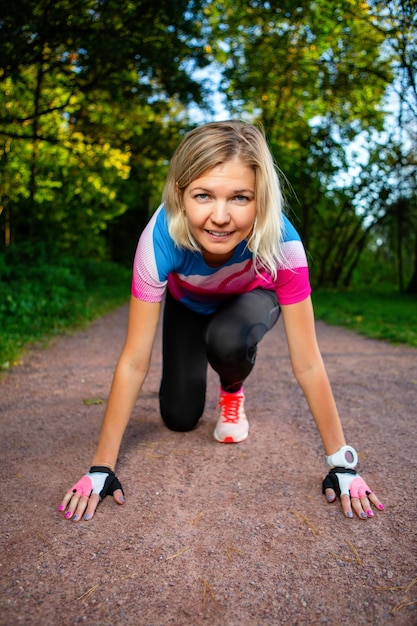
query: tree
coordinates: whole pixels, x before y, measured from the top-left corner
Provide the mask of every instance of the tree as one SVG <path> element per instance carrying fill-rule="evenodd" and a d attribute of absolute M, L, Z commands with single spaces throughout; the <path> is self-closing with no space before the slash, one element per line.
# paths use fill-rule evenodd
<path fill-rule="evenodd" d="M 204 65 L 206 60 L 198 29 L 189 10 L 190 1 L 182 0 L 174 3 L 164 0 L 154 2 L 121 0 L 17 0 L 9 6 L 0 8 L 0 101 L 1 175 L 5 182 L 0 200 L 5 244 L 29 237 L 49 238 L 71 247 L 75 245 L 88 254 L 101 249 L 97 236 L 114 219 L 128 209 L 129 194 L 125 190 L 132 163 L 151 148 L 141 141 L 161 131 L 164 136 L 172 118 L 184 116 L 184 107 L 191 101 L 202 102 L 203 90 L 190 76 L 192 69 Z M 146 202 L 140 208 L 146 215 L 148 207 Z M 193 9 L 198 10 L 199 2 L 192 2 Z M 163 160 L 167 158 L 165 145 Z"/>
<path fill-rule="evenodd" d="M 357 252 L 366 245 L 368 231 L 365 219 L 357 214 L 355 196 L 357 183 L 350 181 L 341 185 L 342 175 L 350 168 L 346 149 L 356 138 L 382 130 L 385 114 L 381 106 L 385 93 L 392 80 L 392 60 L 385 49 L 385 34 L 377 30 L 369 20 L 368 3 L 351 0 L 325 0 L 273 3 L 253 0 L 245 3 L 228 2 L 206 8 L 214 33 L 213 56 L 223 68 L 223 90 L 233 112 L 261 122 L 265 129 L 277 162 L 289 181 L 288 194 L 292 202 L 292 213 L 310 255 L 313 279 L 318 284 L 344 284 L 352 273 L 351 263 L 357 264 Z M 328 248 L 329 236 L 334 246 L 330 262 Z"/>
<path fill-rule="evenodd" d="M 417 294 L 417 163 L 415 152 L 417 137 L 417 0 L 391 0 L 387 2 L 374 0 L 369 3 L 368 21 L 377 32 L 383 34 L 385 48 L 393 69 L 394 79 L 389 90 L 389 98 L 393 112 L 387 125 L 386 153 L 390 170 L 387 179 L 386 199 L 387 205 L 386 240 L 392 246 L 396 256 L 399 288 Z M 411 272 L 405 272 L 404 258 L 408 267 L 413 268 Z M 406 289 L 404 280 L 410 280 Z"/>

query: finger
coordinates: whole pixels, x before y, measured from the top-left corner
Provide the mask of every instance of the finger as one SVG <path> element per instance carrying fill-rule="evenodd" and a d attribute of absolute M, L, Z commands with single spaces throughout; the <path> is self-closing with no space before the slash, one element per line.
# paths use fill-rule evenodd
<path fill-rule="evenodd" d="M 65 514 L 65 518 L 68 519 L 72 518 L 73 515 L 78 505 L 79 499 L 80 501 L 80 496 L 71 492 L 72 496 L 66 507 L 67 509 L 66 513 Z M 60 511 L 62 506 L 61 504 Z"/>
<path fill-rule="evenodd" d="M 125 499 L 123 493 L 124 492 L 120 489 L 116 489 L 118 490 L 115 490 L 113 495 L 115 502 L 121 505 L 125 503 Z"/>
<path fill-rule="evenodd" d="M 95 513 L 100 500 L 99 496 L 96 494 L 92 494 L 89 499 L 87 508 L 85 512 L 84 519 L 86 521 L 88 521 L 92 519 Z"/>
<path fill-rule="evenodd" d="M 342 494 L 340 498 L 343 511 L 346 517 L 350 518 L 354 517 L 353 516 L 351 505 L 351 500 L 348 494 Z"/>
<path fill-rule="evenodd" d="M 362 496 L 360 499 L 361 505 L 363 510 L 368 518 L 373 517 L 374 515 L 370 502 L 367 496 Z"/>
<path fill-rule="evenodd" d="M 330 503 L 335 501 L 337 496 L 334 490 L 330 488 L 326 488 L 325 490 L 325 494 L 326 500 Z"/>
<path fill-rule="evenodd" d="M 80 521 L 86 508 L 87 508 L 89 500 L 89 496 L 82 496 L 80 498 L 72 519 L 75 522 Z"/>
<path fill-rule="evenodd" d="M 64 511 L 67 507 L 69 503 L 74 495 L 74 493 L 73 489 L 69 489 L 71 490 L 67 491 L 64 497 L 58 510 L 60 511 Z"/>
<path fill-rule="evenodd" d="M 384 506 L 373 492 L 369 495 L 369 499 L 374 506 L 381 511 L 382 511 L 386 508 Z"/>
<path fill-rule="evenodd" d="M 352 497 L 351 500 L 351 505 L 353 510 L 360 519 L 365 520 L 368 518 L 368 517 L 362 506 L 361 499 L 357 497 Z"/>

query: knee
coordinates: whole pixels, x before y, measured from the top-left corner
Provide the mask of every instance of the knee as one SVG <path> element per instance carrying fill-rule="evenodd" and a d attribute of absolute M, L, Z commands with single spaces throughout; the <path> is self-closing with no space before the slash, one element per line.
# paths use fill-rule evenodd
<path fill-rule="evenodd" d="M 180 416 L 177 412 L 171 412 L 161 409 L 161 416 L 164 423 L 170 430 L 178 432 L 188 432 L 194 429 L 198 423 L 201 415 L 188 415 L 188 416 L 182 413 Z"/>
<path fill-rule="evenodd" d="M 204 398 L 193 402 L 192 394 L 187 394 L 183 397 L 175 397 L 166 398 L 162 393 L 159 398 L 160 406 L 160 413 L 163 421 L 167 427 L 171 430 L 179 432 L 187 432 L 193 430 L 197 425 L 204 411 Z"/>
<path fill-rule="evenodd" d="M 249 337 L 244 337 L 239 333 L 234 332 L 233 328 L 229 328 L 227 333 L 219 333 L 212 331 L 207 333 L 206 340 L 206 350 L 208 359 L 210 363 L 222 363 L 225 365 L 230 365 L 243 362 L 251 359 L 256 350 L 256 342 L 251 342 Z"/>

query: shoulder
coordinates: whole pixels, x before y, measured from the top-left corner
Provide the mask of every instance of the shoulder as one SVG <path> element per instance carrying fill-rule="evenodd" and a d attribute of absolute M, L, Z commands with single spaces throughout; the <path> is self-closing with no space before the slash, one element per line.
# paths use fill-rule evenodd
<path fill-rule="evenodd" d="M 160 233 L 168 233 L 168 222 L 166 212 L 163 204 L 161 204 L 156 210 L 151 217 L 144 231 L 150 231 Z"/>
<path fill-rule="evenodd" d="M 163 204 L 161 204 L 152 216 L 140 237 L 137 249 L 136 256 L 137 260 L 141 259 L 142 263 L 147 265 L 151 264 L 156 266 L 160 275 L 166 277 L 171 272 L 180 272 L 190 265 L 196 263 L 196 257 L 200 256 L 185 248 L 178 246 L 174 241 L 169 232 L 168 217 Z"/>
<path fill-rule="evenodd" d="M 298 232 L 292 223 L 286 215 L 283 215 L 283 225 L 282 238 L 282 242 L 297 241 L 301 241 L 301 238 Z"/>
<path fill-rule="evenodd" d="M 283 216 L 283 223 L 284 225 L 281 242 L 281 247 L 283 255 L 283 260 L 281 265 L 281 269 L 293 269 L 301 267 L 307 267 L 307 261 L 306 252 L 299 233 L 289 219 L 285 216 Z"/>
<path fill-rule="evenodd" d="M 161 249 L 161 250 L 166 252 L 175 248 L 175 245 L 169 233 L 167 216 L 163 205 L 161 204 L 153 214 L 140 236 L 139 245 L 141 249 L 145 248 L 145 250 L 151 248 L 155 250 Z"/>

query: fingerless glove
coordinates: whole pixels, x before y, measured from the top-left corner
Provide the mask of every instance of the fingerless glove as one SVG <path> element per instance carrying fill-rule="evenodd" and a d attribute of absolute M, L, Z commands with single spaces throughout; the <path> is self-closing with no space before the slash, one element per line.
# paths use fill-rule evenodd
<path fill-rule="evenodd" d="M 89 496 L 92 494 L 97 494 L 101 500 L 107 495 L 113 495 L 114 491 L 120 488 L 123 494 L 124 494 L 122 486 L 119 480 L 113 471 L 104 466 L 92 466 L 87 474 L 86 474 L 71 488 L 74 494 L 77 494 L 81 496 Z"/>

